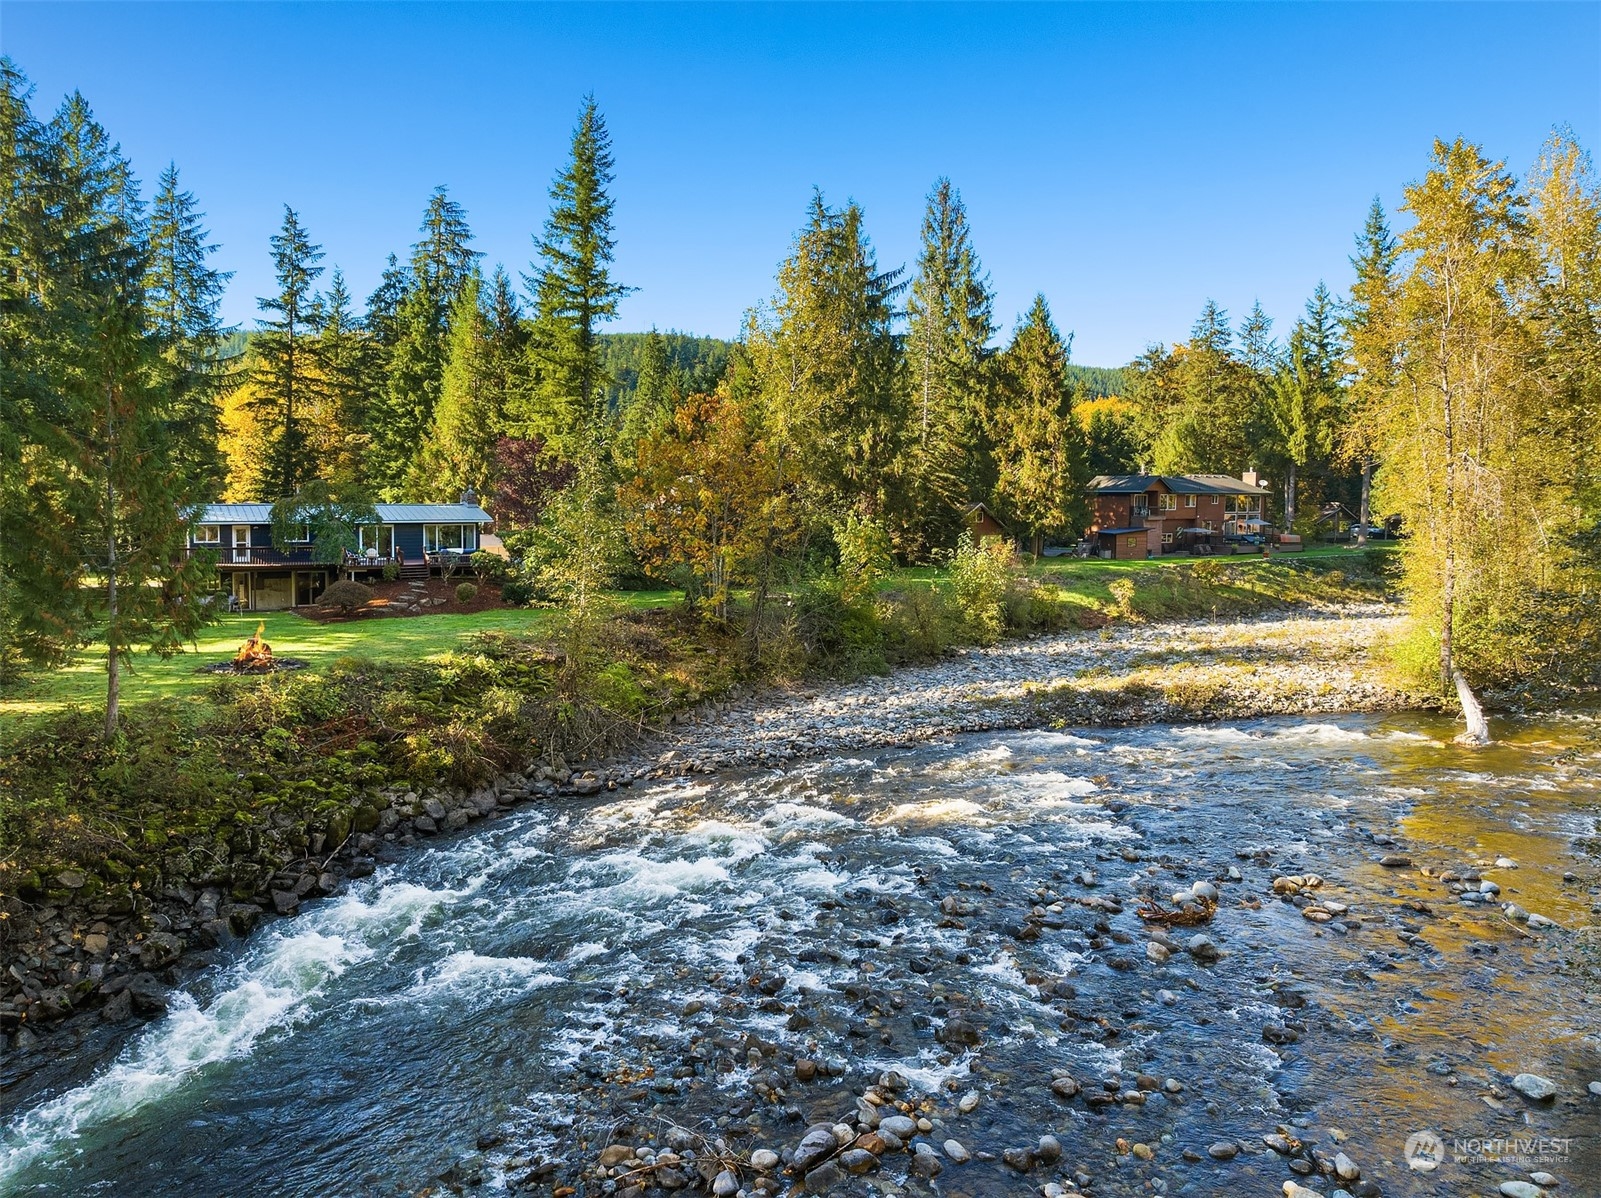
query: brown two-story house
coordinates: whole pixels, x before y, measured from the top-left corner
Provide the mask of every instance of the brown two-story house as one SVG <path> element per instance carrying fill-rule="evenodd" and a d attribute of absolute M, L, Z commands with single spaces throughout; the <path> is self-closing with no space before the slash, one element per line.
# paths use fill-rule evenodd
<path fill-rule="evenodd" d="M 1153 557 L 1176 550 L 1184 540 L 1182 529 L 1212 530 L 1227 535 L 1258 531 L 1262 525 L 1263 503 L 1268 493 L 1253 471 L 1242 478 L 1210 474 L 1167 476 L 1142 474 L 1098 477 L 1091 481 L 1092 519 L 1088 534 L 1100 556 L 1124 559 Z"/>

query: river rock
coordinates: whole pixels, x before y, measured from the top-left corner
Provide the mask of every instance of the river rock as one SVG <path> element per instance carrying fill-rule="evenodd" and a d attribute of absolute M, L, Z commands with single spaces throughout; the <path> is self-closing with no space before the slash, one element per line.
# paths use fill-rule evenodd
<path fill-rule="evenodd" d="M 1026 1148 L 1011 1148 L 1003 1151 L 1002 1156 L 1003 1163 L 1015 1170 L 1022 1172 L 1026 1172 L 1033 1168 L 1035 1161 L 1033 1150 Z"/>
<path fill-rule="evenodd" d="M 1207 1151 L 1213 1159 L 1224 1161 L 1231 1160 L 1239 1154 L 1239 1146 L 1236 1142 L 1220 1141 L 1210 1145 Z"/>
<path fill-rule="evenodd" d="M 879 1131 L 889 1133 L 904 1141 L 915 1135 L 917 1130 L 916 1120 L 899 1114 L 881 1119 L 879 1125 Z"/>
<path fill-rule="evenodd" d="M 849 1173 L 854 1174 L 866 1173 L 877 1166 L 878 1158 L 871 1152 L 862 1148 L 853 1148 L 845 1150 L 837 1159 L 839 1166 Z"/>
<path fill-rule="evenodd" d="M 275 890 L 272 893 L 272 901 L 275 912 L 282 917 L 297 914 L 301 899 L 293 891 Z"/>
<path fill-rule="evenodd" d="M 968 1091 L 962 1096 L 957 1105 L 959 1112 L 963 1114 L 969 1114 L 978 1107 L 981 1099 L 979 1091 Z"/>
<path fill-rule="evenodd" d="M 1063 1151 L 1060 1143 L 1054 1136 L 1046 1134 L 1040 1138 L 1036 1152 L 1039 1161 L 1045 1164 L 1052 1164 L 1060 1159 Z"/>
<path fill-rule="evenodd" d="M 612 1144 L 602 1150 L 596 1162 L 603 1168 L 613 1168 L 632 1158 L 635 1150 L 630 1146 L 622 1144 Z"/>
<path fill-rule="evenodd" d="M 953 1016 L 945 1022 L 936 1034 L 936 1040 L 949 1047 L 968 1047 L 977 1045 L 980 1041 L 981 1037 L 977 1028 L 965 1019 Z"/>
<path fill-rule="evenodd" d="M 805 1083 L 814 1080 L 818 1072 L 817 1063 L 813 1060 L 804 1058 L 797 1061 L 794 1068 L 795 1077 L 799 1081 Z"/>
<path fill-rule="evenodd" d="M 1538 1171 L 1530 1173 L 1530 1180 L 1544 1188 L 1554 1188 L 1560 1185 L 1560 1181 L 1555 1175 L 1542 1171 Z"/>
<path fill-rule="evenodd" d="M 1312 1190 L 1293 1181 L 1284 1181 L 1283 1186 L 1283 1192 L 1286 1198 L 1325 1198 L 1320 1192 Z"/>
<path fill-rule="evenodd" d="M 782 1160 L 776 1152 L 766 1149 L 759 1149 L 752 1152 L 749 1159 L 752 1167 L 764 1171 L 769 1171 L 777 1168 Z"/>
<path fill-rule="evenodd" d="M 1344 1152 L 1336 1153 L 1333 1164 L 1335 1174 L 1343 1181 L 1354 1181 L 1360 1178 L 1360 1169 Z"/>
<path fill-rule="evenodd" d="M 1507 1198 L 1543 1198 L 1542 1188 L 1532 1183 L 1519 1180 L 1503 1182 L 1499 1187 L 1499 1193 Z"/>
<path fill-rule="evenodd" d="M 719 1198 L 730 1198 L 739 1191 L 740 1187 L 738 1179 L 732 1171 L 725 1169 L 718 1173 L 712 1182 L 712 1193 Z"/>
<path fill-rule="evenodd" d="M 109 939 L 107 935 L 102 933 L 91 933 L 85 935 L 82 946 L 84 951 L 92 956 L 103 955 L 109 948 Z"/>
<path fill-rule="evenodd" d="M 961 1143 L 953 1138 L 945 1140 L 942 1147 L 947 1157 L 955 1163 L 967 1163 L 971 1158 L 971 1154 Z"/>
<path fill-rule="evenodd" d="M 1536 1101 L 1545 1101 L 1554 1098 L 1557 1092 L 1557 1085 L 1548 1078 L 1530 1073 L 1520 1073 L 1512 1080 L 1512 1087 L 1527 1098 Z"/>
<path fill-rule="evenodd" d="M 797 1173 L 806 1173 L 834 1152 L 838 1145 L 831 1125 L 817 1125 L 808 1130 L 795 1151 L 792 1163 Z"/>
<path fill-rule="evenodd" d="M 1157 964 L 1165 963 L 1169 959 L 1170 953 L 1168 949 L 1154 940 L 1146 944 L 1146 954 L 1149 960 Z"/>
<path fill-rule="evenodd" d="M 943 1163 L 928 1144 L 918 1144 L 911 1163 L 911 1175 L 931 1180 L 943 1171 Z"/>
<path fill-rule="evenodd" d="M 1204 963 L 1215 962 L 1220 958 L 1221 954 L 1215 943 L 1204 934 L 1198 934 L 1190 939 L 1186 945 L 1186 949 L 1195 960 Z"/>
<path fill-rule="evenodd" d="M 1391 868 L 1402 868 L 1412 866 L 1412 859 L 1407 854 L 1387 854 L 1380 858 L 1380 866 Z"/>
<path fill-rule="evenodd" d="M 845 1174 L 835 1161 L 826 1161 L 805 1173 L 804 1185 L 807 1190 L 814 1193 L 824 1192 L 843 1181 Z"/>

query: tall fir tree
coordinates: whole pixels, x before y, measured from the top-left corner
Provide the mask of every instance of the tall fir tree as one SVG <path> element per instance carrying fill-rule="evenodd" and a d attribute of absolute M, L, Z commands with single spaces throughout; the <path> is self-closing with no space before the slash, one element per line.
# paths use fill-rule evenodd
<path fill-rule="evenodd" d="M 898 496 L 900 454 L 906 430 L 906 398 L 899 375 L 900 355 L 894 329 L 895 299 L 904 287 L 899 270 L 880 271 L 857 205 L 832 210 L 817 191 L 790 257 L 779 266 L 777 295 L 767 313 L 752 315 L 746 344 L 762 387 L 767 420 L 783 455 L 790 455 L 817 503 L 835 517 L 853 507 L 860 517 L 886 520 Z"/>
<path fill-rule="evenodd" d="M 217 491 L 224 472 L 218 445 L 220 395 L 229 380 L 228 365 L 221 356 L 224 331 L 219 318 L 220 299 L 232 272 L 218 272 L 207 261 L 217 247 L 211 243 L 193 194 L 180 188 L 177 167 L 171 163 L 161 175 L 149 216 L 147 269 L 144 284 L 149 328 L 161 344 L 161 357 L 172 390 L 175 451 L 184 459 L 182 468 Z"/>
<path fill-rule="evenodd" d="M 1085 431 L 1073 416 L 1071 391 L 1065 374 L 1070 348 L 1054 325 L 1043 293 L 1020 320 L 1000 362 L 1004 400 L 995 407 L 993 434 L 998 470 L 995 498 L 1004 518 L 1028 538 L 1033 554 L 1038 557 L 1048 536 L 1080 534 L 1087 522 L 1089 469 Z"/>
<path fill-rule="evenodd" d="M 917 268 L 908 293 L 905 353 L 909 389 L 909 414 L 913 424 L 907 439 L 911 492 L 908 505 L 923 550 L 950 545 L 961 527 L 961 512 L 966 504 L 983 499 L 994 484 L 994 467 L 987 442 L 986 417 L 990 402 L 989 343 L 995 332 L 992 293 L 973 246 L 966 211 L 960 195 L 947 178 L 940 178 L 927 198 Z"/>
<path fill-rule="evenodd" d="M 610 193 L 614 170 L 610 137 L 594 96 L 584 99 L 572 138 L 570 159 L 551 185 L 552 208 L 537 243 L 537 255 L 529 281 L 535 307 L 533 335 L 530 344 L 531 388 L 518 417 L 524 436 L 541 436 L 557 454 L 568 457 L 600 442 L 607 414 L 603 410 L 605 376 L 597 339 L 599 325 L 616 318 L 620 301 L 631 291 L 610 275 L 615 243 L 614 201 Z"/>
<path fill-rule="evenodd" d="M 1258 299 L 1242 323 L 1239 334 L 1241 361 L 1252 371 L 1264 379 L 1271 379 L 1279 363 L 1278 347 L 1272 333 L 1273 319 L 1265 313 Z"/>
<path fill-rule="evenodd" d="M 390 500 L 407 498 L 418 477 L 419 464 L 442 389 L 452 310 L 480 256 L 470 248 L 471 235 L 464 210 L 439 186 L 429 200 L 407 274 L 409 286 L 394 315 L 385 389 L 372 406 L 369 423 L 369 474 L 379 493 Z"/>
<path fill-rule="evenodd" d="M 352 302 L 342 271 L 336 267 L 321 305 L 323 318 L 318 334 L 318 358 L 321 387 L 321 458 L 317 473 L 350 491 L 365 491 L 369 444 L 369 406 L 382 381 L 377 348 L 353 313 Z"/>
<path fill-rule="evenodd" d="M 1344 315 L 1350 378 L 1338 428 L 1338 446 L 1343 458 L 1356 463 L 1360 471 L 1358 545 L 1365 545 L 1371 523 L 1371 486 L 1377 450 L 1374 411 L 1394 385 L 1399 357 L 1398 331 L 1394 320 L 1399 287 L 1398 263 L 1399 249 L 1391 233 L 1383 203 L 1374 196 L 1352 262 L 1356 276 Z"/>
<path fill-rule="evenodd" d="M 472 275 L 460 292 L 451 321 L 451 330 L 442 391 L 424 453 L 419 458 L 419 473 L 409 490 L 418 497 L 451 502 L 468 490 L 482 498 L 492 484 L 497 442 L 504 422 L 503 399 L 494 384 L 490 360 L 492 325 L 481 301 L 481 281 Z"/>
<path fill-rule="evenodd" d="M 6 583 L 7 595 L 25 598 L 32 609 L 7 626 L 8 653 L 45 663 L 98 636 L 106 645 L 107 696 L 104 731 L 109 741 L 117 734 L 122 673 L 140 646 L 167 655 L 192 638 L 206 617 L 200 593 L 212 583 L 209 562 L 187 555 L 187 513 L 203 498 L 207 480 L 179 452 L 184 400 L 162 356 L 169 342 L 153 329 L 144 294 L 150 256 L 148 222 L 129 164 L 76 92 L 49 123 L 39 147 L 50 189 L 48 286 L 40 294 L 37 350 L 49 390 L 21 427 L 20 484 L 28 499 L 22 513 L 8 505 L 7 517 L 24 516 L 5 539 L 27 530 L 28 558 Z"/>
<path fill-rule="evenodd" d="M 278 294 L 258 299 L 258 307 L 266 314 L 253 345 L 258 360 L 253 382 L 262 422 L 270 431 L 268 480 L 274 491 L 253 498 L 271 501 L 293 495 L 300 484 L 315 472 L 304 420 L 317 401 L 318 377 L 316 330 L 322 318 L 313 285 L 324 269 L 316 264 L 325 256 L 320 246 L 311 242 L 293 209 L 285 205 L 282 229 L 270 241 Z"/>

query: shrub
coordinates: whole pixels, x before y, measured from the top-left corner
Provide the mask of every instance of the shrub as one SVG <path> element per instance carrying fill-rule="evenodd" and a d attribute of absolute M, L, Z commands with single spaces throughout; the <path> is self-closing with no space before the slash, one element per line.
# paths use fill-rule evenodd
<path fill-rule="evenodd" d="M 849 514 L 834 526 L 833 533 L 840 557 L 839 571 L 841 594 L 846 603 L 853 603 L 872 597 L 892 565 L 890 536 L 881 524 Z"/>
<path fill-rule="evenodd" d="M 495 554 L 479 551 L 470 556 L 469 563 L 479 579 L 485 582 L 502 586 L 513 574 L 512 564 L 506 559 Z"/>
<path fill-rule="evenodd" d="M 514 606 L 527 606 L 535 597 L 534 587 L 524 577 L 513 574 L 501 585 L 501 598 L 504 603 Z"/>
<path fill-rule="evenodd" d="M 385 582 L 393 582 L 398 580 L 400 576 L 400 568 L 398 564 L 393 562 L 389 562 L 384 565 L 382 569 L 382 577 Z"/>
<path fill-rule="evenodd" d="M 1131 578 L 1121 578 L 1113 580 L 1109 585 L 1108 589 L 1116 603 L 1116 610 L 1126 618 L 1131 618 L 1135 615 L 1134 602 L 1136 590 L 1136 582 Z"/>
<path fill-rule="evenodd" d="M 1190 565 L 1190 576 L 1198 583 L 1207 588 L 1215 588 L 1224 581 L 1226 569 L 1222 562 L 1214 558 L 1199 558 Z"/>
<path fill-rule="evenodd" d="M 478 586 L 471 582 L 462 582 L 456 586 L 454 594 L 458 602 L 465 603 L 472 601 L 478 594 Z"/>
<path fill-rule="evenodd" d="M 945 652 L 954 641 L 960 620 L 942 593 L 935 587 L 914 585 L 903 591 L 885 597 L 880 609 L 887 658 L 896 663 L 936 658 Z"/>
<path fill-rule="evenodd" d="M 951 583 L 956 604 L 967 633 L 980 644 L 993 644 L 999 639 L 1005 627 L 1005 602 L 1014 571 L 1011 548 L 999 538 L 987 538 L 981 545 L 968 536 L 951 557 Z"/>
<path fill-rule="evenodd" d="M 329 586 L 318 599 L 318 605 L 324 607 L 335 607 L 346 613 L 364 606 L 374 598 L 374 593 L 369 586 L 350 580 L 341 580 Z"/>

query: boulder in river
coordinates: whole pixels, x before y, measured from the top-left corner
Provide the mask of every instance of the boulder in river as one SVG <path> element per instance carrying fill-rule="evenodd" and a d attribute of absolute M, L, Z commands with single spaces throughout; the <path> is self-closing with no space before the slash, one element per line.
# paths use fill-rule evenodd
<path fill-rule="evenodd" d="M 1554 1098 L 1557 1092 L 1557 1085 L 1548 1078 L 1530 1073 L 1519 1073 L 1512 1081 L 1513 1088 L 1526 1097 L 1535 1101 L 1546 1101 Z"/>

